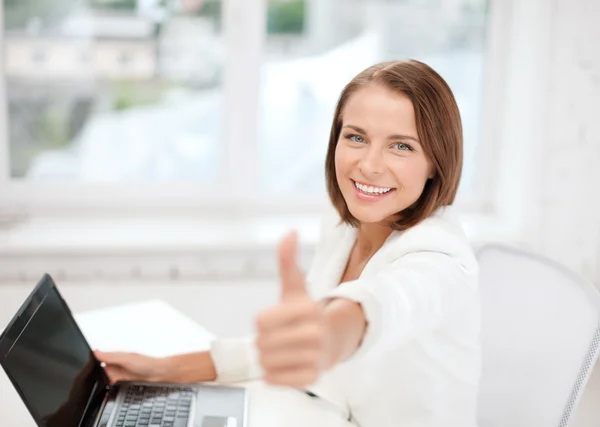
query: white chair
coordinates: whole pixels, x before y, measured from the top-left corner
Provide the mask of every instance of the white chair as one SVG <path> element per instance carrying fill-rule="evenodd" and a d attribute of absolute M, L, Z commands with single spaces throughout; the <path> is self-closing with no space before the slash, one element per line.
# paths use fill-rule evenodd
<path fill-rule="evenodd" d="M 483 323 L 482 339 L 483 351 L 483 369 L 480 387 L 478 417 L 479 427 L 564 427 L 568 425 L 597 359 L 600 346 L 600 295 L 593 285 L 567 269 L 548 259 L 504 246 L 490 245 L 478 250 Z"/>

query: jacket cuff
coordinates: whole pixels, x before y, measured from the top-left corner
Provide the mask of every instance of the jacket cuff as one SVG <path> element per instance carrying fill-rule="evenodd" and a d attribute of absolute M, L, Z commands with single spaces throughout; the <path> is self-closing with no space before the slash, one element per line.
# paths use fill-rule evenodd
<path fill-rule="evenodd" d="M 262 370 L 259 362 L 258 353 L 255 345 L 254 338 L 246 338 L 242 339 L 220 339 L 214 340 L 211 344 L 210 354 L 215 366 L 217 376 L 216 381 L 220 383 L 226 383 L 247 381 L 260 378 L 262 377 Z"/>

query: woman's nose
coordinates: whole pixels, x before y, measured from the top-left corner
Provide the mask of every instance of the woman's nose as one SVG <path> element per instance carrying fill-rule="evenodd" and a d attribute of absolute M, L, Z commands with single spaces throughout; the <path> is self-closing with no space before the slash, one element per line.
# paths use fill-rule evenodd
<path fill-rule="evenodd" d="M 383 155 L 380 151 L 376 149 L 370 148 L 365 154 L 362 158 L 359 164 L 362 173 L 366 175 L 366 176 L 371 175 L 382 174 L 384 171 L 384 162 Z"/>

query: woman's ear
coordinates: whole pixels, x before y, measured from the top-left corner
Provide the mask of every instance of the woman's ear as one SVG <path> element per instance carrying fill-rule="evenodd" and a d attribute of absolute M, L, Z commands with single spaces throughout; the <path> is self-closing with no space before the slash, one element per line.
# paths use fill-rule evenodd
<path fill-rule="evenodd" d="M 436 172 L 434 168 L 432 167 L 434 166 L 430 166 L 430 170 L 429 172 L 428 179 L 432 179 L 436 176 Z"/>
<path fill-rule="evenodd" d="M 428 160 L 428 176 L 427 174 L 428 179 L 433 179 L 436 175 L 436 169 L 431 160 Z"/>

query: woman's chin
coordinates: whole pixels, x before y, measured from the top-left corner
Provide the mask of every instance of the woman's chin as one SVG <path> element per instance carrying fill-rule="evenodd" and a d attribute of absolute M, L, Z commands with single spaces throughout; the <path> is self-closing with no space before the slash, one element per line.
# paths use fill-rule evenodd
<path fill-rule="evenodd" d="M 384 213 L 379 214 L 376 212 L 360 209 L 354 209 L 349 206 L 349 210 L 351 214 L 359 223 L 364 224 L 376 223 L 380 223 L 390 216 Z"/>

